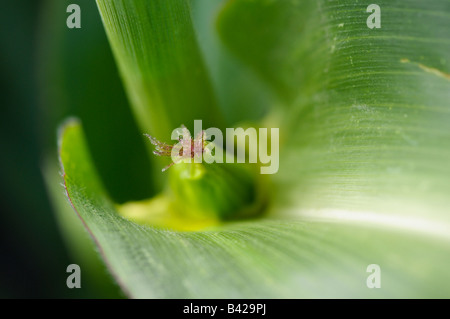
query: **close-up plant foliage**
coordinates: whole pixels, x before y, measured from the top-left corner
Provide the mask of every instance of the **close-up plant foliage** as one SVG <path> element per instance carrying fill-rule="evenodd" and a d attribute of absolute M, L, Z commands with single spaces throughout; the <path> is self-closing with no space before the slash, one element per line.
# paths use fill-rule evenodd
<path fill-rule="evenodd" d="M 370 1 L 340 0 L 104 0 L 77 2 L 81 10 L 81 29 L 66 28 L 68 1 L 44 0 L 36 26 L 34 94 L 39 111 L 35 131 L 40 132 L 33 156 L 42 175 L 41 188 L 49 198 L 45 210 L 66 256 L 63 262 L 79 264 L 89 283 L 85 293 L 63 297 L 194 298 L 450 298 L 450 29 L 450 2 L 446 0 L 379 0 L 380 26 L 369 28 Z M 194 133 L 194 120 L 201 120 L 204 128 L 256 128 L 279 129 L 279 136 L 267 135 L 268 150 L 279 155 L 278 171 L 273 174 L 260 174 L 263 163 L 204 163 L 182 162 L 171 165 L 172 131 L 184 125 Z M 381 279 L 376 288 L 369 286 L 370 265 L 377 265 Z M 231 148 L 222 148 L 225 153 L 252 148 L 238 143 Z M 42 225 L 34 216 L 35 227 Z M 55 291 L 48 296 L 62 295 Z"/>

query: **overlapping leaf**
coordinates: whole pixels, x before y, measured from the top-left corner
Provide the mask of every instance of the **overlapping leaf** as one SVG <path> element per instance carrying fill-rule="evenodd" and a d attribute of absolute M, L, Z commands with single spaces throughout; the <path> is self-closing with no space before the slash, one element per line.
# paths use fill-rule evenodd
<path fill-rule="evenodd" d="M 282 147 L 280 170 L 273 178 L 274 190 L 269 216 L 264 219 L 223 226 L 213 231 L 184 233 L 141 226 L 120 217 L 104 191 L 90 162 L 80 125 L 72 122 L 66 126 L 61 138 L 61 156 L 69 198 L 97 242 L 107 263 L 121 285 L 132 297 L 449 297 L 448 285 L 450 200 L 450 104 L 449 57 L 450 4 L 445 1 L 379 1 L 382 12 L 382 29 L 368 29 L 366 23 L 368 3 L 349 1 L 268 1 L 234 0 L 227 3 L 220 16 L 218 24 L 221 37 L 232 52 L 264 78 L 284 101 L 282 128 Z M 159 76 L 175 65 L 157 55 L 160 45 L 174 44 L 178 21 L 190 30 L 184 1 L 171 1 L 167 7 L 160 1 L 115 2 L 98 0 L 106 27 L 123 73 L 140 74 L 147 79 Z M 382 270 L 382 289 L 369 289 L 366 285 L 366 266 L 378 263 Z M 150 118 L 141 121 L 154 121 L 154 107 L 162 112 L 179 108 L 166 98 L 154 103 L 138 103 Z M 128 89 L 137 101 L 141 98 L 150 101 L 160 93 L 157 85 L 148 91 L 141 87 L 133 88 L 125 75 Z M 172 45 L 168 57 L 180 57 L 179 45 Z M 158 37 L 163 30 L 175 32 L 170 40 Z M 137 68 L 124 70 L 124 61 Z"/>

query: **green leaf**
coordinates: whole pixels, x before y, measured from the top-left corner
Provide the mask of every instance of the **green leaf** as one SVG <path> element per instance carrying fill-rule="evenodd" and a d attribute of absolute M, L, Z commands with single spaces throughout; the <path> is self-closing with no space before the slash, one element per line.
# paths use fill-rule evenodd
<path fill-rule="evenodd" d="M 105 266 L 103 262 L 99 257 L 98 252 L 81 221 L 75 213 L 68 200 L 62 195 L 63 191 L 61 185 L 54 182 L 60 179 L 59 170 L 59 165 L 53 156 L 47 158 L 44 164 L 43 173 L 45 179 L 47 191 L 50 196 L 51 203 L 54 209 L 58 226 L 63 234 L 65 243 L 69 250 L 70 257 L 79 265 L 83 272 L 83 293 L 82 297 L 93 298 L 100 296 L 103 298 L 123 298 L 124 296 L 120 288 L 110 275 L 105 270 Z"/>
<path fill-rule="evenodd" d="M 151 1 L 143 0 L 97 0 L 99 10 L 135 114 L 142 130 L 162 140 L 168 140 L 173 129 L 185 124 L 192 132 L 194 119 L 202 119 L 205 127 L 224 127 L 224 122 L 219 110 L 197 43 L 191 20 L 189 4 L 184 0 L 155 0 Z"/>
<path fill-rule="evenodd" d="M 283 120 L 279 124 L 284 143 L 280 158 L 280 171 L 273 177 L 281 193 L 273 210 L 275 214 L 286 212 L 304 217 L 379 223 L 408 223 L 409 219 L 425 220 L 449 229 L 450 223 L 450 76 L 450 5 L 448 1 L 377 1 L 381 9 L 381 29 L 369 29 L 365 23 L 370 14 L 365 11 L 371 2 L 339 1 L 261 1 L 237 0 L 229 1 L 220 15 L 218 25 L 221 37 L 232 51 L 262 76 L 285 101 Z"/>
<path fill-rule="evenodd" d="M 270 298 L 293 297 L 448 297 L 450 293 L 448 263 L 450 249 L 448 237 L 424 237 L 414 232 L 402 232 L 329 223 L 271 219 L 232 224 L 222 228 L 205 232 L 177 232 L 138 225 L 119 216 L 112 202 L 105 194 L 89 156 L 80 124 L 74 120 L 64 126 L 60 139 L 60 151 L 66 189 L 70 201 L 96 242 L 106 263 L 123 289 L 132 298 Z M 370 289 L 366 286 L 367 266 L 374 263 L 381 266 L 381 289 Z"/>
<path fill-rule="evenodd" d="M 281 123 L 282 144 L 279 172 L 272 177 L 271 204 L 265 217 L 245 222 L 223 224 L 205 231 L 181 232 L 137 224 L 120 216 L 113 201 L 107 196 L 91 163 L 80 125 L 73 122 L 66 125 L 60 140 L 60 151 L 68 197 L 92 234 L 108 266 L 124 290 L 132 297 L 212 298 L 305 297 L 449 297 L 450 203 L 450 87 L 449 74 L 450 42 L 448 38 L 450 8 L 448 2 L 434 0 L 431 5 L 416 1 L 379 1 L 382 12 L 382 29 L 369 29 L 366 24 L 368 3 L 349 1 L 314 1 L 232 0 L 225 5 L 218 22 L 221 37 L 232 52 L 264 79 L 283 100 Z M 108 1 L 98 0 L 111 43 L 132 99 L 152 106 L 142 113 L 136 112 L 142 122 L 155 120 L 154 111 L 181 116 L 175 104 L 151 100 L 160 94 L 168 101 L 170 89 L 156 83 L 144 88 L 132 81 L 181 73 L 190 60 L 187 55 L 179 55 L 186 44 L 196 62 L 199 57 L 185 1 Z M 366 286 L 367 268 L 371 263 L 381 266 L 381 289 L 371 289 Z M 178 79 L 170 79 L 181 87 L 179 101 L 191 101 L 191 94 Z M 164 212 L 164 202 L 158 202 L 148 214 Z M 201 82 L 192 80 L 196 93 Z M 162 56 L 176 57 L 169 63 Z M 139 50 L 149 47 L 148 55 Z M 163 126 L 171 126 L 162 118 Z M 164 38 L 164 29 L 171 34 Z"/>

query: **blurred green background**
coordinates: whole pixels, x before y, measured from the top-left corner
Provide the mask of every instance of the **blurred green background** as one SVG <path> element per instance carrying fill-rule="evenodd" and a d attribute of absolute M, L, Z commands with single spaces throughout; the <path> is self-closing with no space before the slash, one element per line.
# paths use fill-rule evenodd
<path fill-rule="evenodd" d="M 2 110 L 1 117 L 1 169 L 0 298 L 24 298 L 121 297 L 119 290 L 96 255 L 88 237 L 64 198 L 56 155 L 56 134 L 58 125 L 68 116 L 78 116 L 92 137 L 88 142 L 96 163 L 101 163 L 100 173 L 111 195 L 117 202 L 148 197 L 153 191 L 150 187 L 148 157 L 137 129 L 132 119 L 95 3 L 91 0 L 71 1 L 55 1 L 20 0 L 3 2 L 0 12 L 1 74 Z M 71 3 L 78 3 L 82 9 L 82 29 L 68 29 L 66 25 L 66 8 Z M 70 289 L 66 288 L 67 266 L 73 263 L 81 265 L 82 289 Z M 126 175 L 120 175 L 119 166 L 127 165 Z M 106 136 L 111 139 L 111 143 L 99 143 Z M 65 211 L 69 215 L 56 215 L 54 211 Z M 71 242 L 70 238 L 75 238 L 74 243 L 65 246 L 64 240 Z M 108 179 L 112 171 L 116 172 L 114 180 Z M 61 202 L 52 202 L 50 198 L 61 198 Z M 61 196 L 49 196 L 53 192 L 59 192 Z"/>

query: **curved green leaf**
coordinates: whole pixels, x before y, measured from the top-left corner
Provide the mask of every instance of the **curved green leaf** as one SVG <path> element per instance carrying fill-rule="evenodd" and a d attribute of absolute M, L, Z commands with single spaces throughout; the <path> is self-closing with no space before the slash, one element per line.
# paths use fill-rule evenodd
<path fill-rule="evenodd" d="M 73 121 L 66 124 L 60 137 L 60 151 L 66 189 L 70 201 L 98 245 L 105 261 L 121 286 L 131 297 L 140 298 L 232 298 L 331 297 L 448 297 L 450 293 L 448 263 L 450 248 L 447 241 L 419 236 L 415 233 L 394 232 L 367 227 L 356 227 L 331 223 L 307 222 L 296 220 L 264 220 L 233 224 L 213 231 L 203 232 L 177 232 L 138 225 L 119 216 L 115 210 L 114 205 L 106 195 L 90 160 L 80 124 Z M 369 264 L 378 264 L 381 268 L 381 289 L 369 289 L 366 284 L 368 274 L 366 270 Z"/>
<path fill-rule="evenodd" d="M 211 84 L 200 53 L 191 20 L 189 4 L 186 0 L 155 0 L 151 1 L 141 0 L 128 1 L 124 0 L 97 0 L 98 7 L 136 117 L 142 129 L 162 140 L 167 140 L 173 129 L 184 123 L 192 131 L 194 119 L 202 119 L 206 127 L 224 127 L 224 122 L 216 103 Z"/>
<path fill-rule="evenodd" d="M 366 22 L 370 14 L 366 10 L 371 2 L 339 1 L 263 1 L 235 0 L 229 1 L 220 16 L 218 26 L 222 38 L 232 51 L 267 80 L 285 101 L 284 120 L 280 125 L 285 145 L 280 156 L 280 171 L 274 177 L 280 192 L 274 212 L 286 211 L 305 217 L 385 224 L 426 224 L 441 225 L 446 232 L 450 227 L 450 60 L 450 3 L 446 1 L 378 1 L 381 11 L 381 28 L 369 29 Z M 434 232 L 435 227 L 429 226 L 429 232 Z"/>

